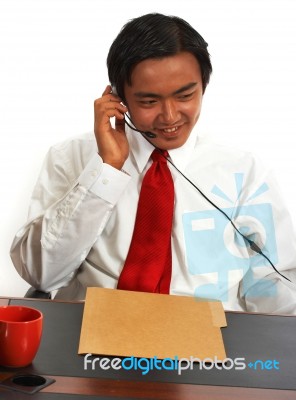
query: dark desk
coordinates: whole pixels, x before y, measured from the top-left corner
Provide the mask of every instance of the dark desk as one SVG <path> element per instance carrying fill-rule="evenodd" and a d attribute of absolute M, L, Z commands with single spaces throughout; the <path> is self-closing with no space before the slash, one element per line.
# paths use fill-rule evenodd
<path fill-rule="evenodd" d="M 192 370 L 187 370 L 178 375 L 177 371 L 150 371 L 146 376 L 140 371 L 90 369 L 84 370 L 84 357 L 77 354 L 83 310 L 83 303 L 72 303 L 40 300 L 18 299 L 0 299 L 0 304 L 24 304 L 37 308 L 44 313 L 44 330 L 40 348 L 32 365 L 21 369 L 11 369 L 0 367 L 0 380 L 16 373 L 30 373 L 53 377 L 56 382 L 30 397 L 16 392 L 0 389 L 0 399 L 15 400 L 31 398 L 35 400 L 95 399 L 159 399 L 176 400 L 199 399 L 204 400 L 227 399 L 269 399 L 296 399 L 296 317 L 275 316 L 226 312 L 228 327 L 222 330 L 227 356 L 232 359 L 239 357 L 245 359 L 246 366 L 245 370 L 225 369 L 200 370 L 197 363 Z M 275 365 L 279 368 L 270 368 L 270 362 L 263 371 L 262 366 L 266 360 L 276 360 Z M 260 359 L 255 368 L 247 365 Z"/>

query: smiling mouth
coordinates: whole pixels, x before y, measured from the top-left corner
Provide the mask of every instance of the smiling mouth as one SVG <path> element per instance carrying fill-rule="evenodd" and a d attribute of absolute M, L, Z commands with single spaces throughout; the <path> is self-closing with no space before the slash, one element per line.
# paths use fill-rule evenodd
<path fill-rule="evenodd" d="M 180 128 L 178 127 L 174 127 L 172 128 L 162 129 L 164 132 L 169 133 L 175 132 Z"/>
<path fill-rule="evenodd" d="M 161 128 L 163 129 L 159 128 L 158 131 L 159 131 L 165 136 L 172 137 L 170 136 L 175 136 L 177 135 L 179 130 L 181 126 L 181 125 L 177 126 L 176 126 L 168 128 Z"/>

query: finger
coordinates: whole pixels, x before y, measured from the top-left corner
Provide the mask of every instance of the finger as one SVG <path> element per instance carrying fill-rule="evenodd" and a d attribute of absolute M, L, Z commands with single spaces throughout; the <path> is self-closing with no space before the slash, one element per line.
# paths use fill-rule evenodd
<path fill-rule="evenodd" d="M 110 118 L 111 118 L 115 117 L 115 121 L 116 119 L 123 120 L 125 115 L 118 110 L 114 108 L 110 108 L 110 109 L 105 110 L 105 117 L 107 117 L 106 123 L 108 119 L 108 123 L 110 123 Z"/>
<path fill-rule="evenodd" d="M 94 109 L 96 114 L 101 114 L 107 111 L 110 111 L 119 110 L 122 114 L 128 111 L 127 107 L 122 104 L 117 100 L 113 99 L 111 102 L 111 98 L 107 98 L 107 95 L 103 97 L 95 100 L 94 103 Z"/>
<path fill-rule="evenodd" d="M 103 93 L 102 92 L 102 96 L 104 96 L 108 94 L 111 94 L 112 92 L 112 90 L 111 85 L 107 85 Z"/>
<path fill-rule="evenodd" d="M 118 110 L 123 114 L 127 112 L 128 110 L 126 106 L 122 104 L 117 101 L 109 101 L 104 104 L 104 108 L 107 110 L 117 109 Z"/>
<path fill-rule="evenodd" d="M 102 97 L 108 96 L 108 101 L 113 101 L 120 102 L 122 101 L 120 97 L 116 94 L 112 92 L 112 88 L 111 85 L 107 85 L 103 93 L 102 92 Z"/>

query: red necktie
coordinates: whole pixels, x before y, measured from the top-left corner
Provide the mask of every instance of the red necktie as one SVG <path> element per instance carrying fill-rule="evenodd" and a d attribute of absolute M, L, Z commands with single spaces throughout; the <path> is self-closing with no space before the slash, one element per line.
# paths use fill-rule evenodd
<path fill-rule="evenodd" d="M 136 218 L 132 240 L 126 260 L 117 285 L 118 289 L 148 292 L 169 293 L 172 266 L 171 245 L 171 235 L 174 204 L 174 187 L 172 177 L 165 156 L 169 153 L 158 150 L 154 150 L 151 156 L 154 161 L 144 176 L 140 193 Z"/>

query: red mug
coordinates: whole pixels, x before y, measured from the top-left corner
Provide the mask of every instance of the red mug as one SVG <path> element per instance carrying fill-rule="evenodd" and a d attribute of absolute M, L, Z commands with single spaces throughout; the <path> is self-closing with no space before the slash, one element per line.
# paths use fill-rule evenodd
<path fill-rule="evenodd" d="M 31 364 L 38 350 L 40 344 L 42 332 L 43 316 L 39 310 L 33 308 L 21 306 L 9 306 L 0 306 L 0 365 L 8 367 L 23 367 Z"/>

